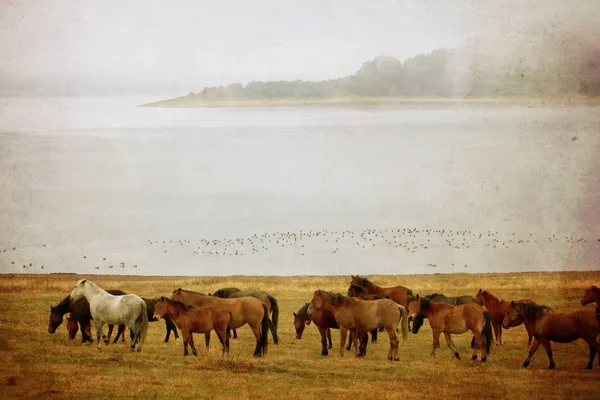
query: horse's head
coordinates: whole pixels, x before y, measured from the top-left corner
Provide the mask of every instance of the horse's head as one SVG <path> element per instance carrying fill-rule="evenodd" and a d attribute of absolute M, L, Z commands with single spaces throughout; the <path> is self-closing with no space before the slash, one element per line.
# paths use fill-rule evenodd
<path fill-rule="evenodd" d="M 295 312 L 293 313 L 294 319 L 294 325 L 296 333 L 296 337 L 297 339 L 301 339 L 304 330 L 306 325 L 310 324 L 310 319 L 305 319 L 301 317 Z M 308 302 L 306 305 L 308 306 Z"/>
<path fill-rule="evenodd" d="M 421 326 L 423 325 L 425 317 L 421 314 L 418 314 L 418 315 L 414 317 L 413 322 L 412 330 L 411 330 L 413 334 L 417 334 Z"/>
<path fill-rule="evenodd" d="M 520 325 L 524 320 L 524 314 L 522 308 L 522 304 L 513 302 L 512 300 L 502 322 L 502 328 L 506 329 Z"/>
<path fill-rule="evenodd" d="M 85 294 L 84 289 L 88 281 L 86 279 L 82 279 L 77 282 L 69 297 L 71 301 L 76 301 L 82 298 Z"/>
<path fill-rule="evenodd" d="M 309 304 L 307 311 L 308 316 L 310 317 L 315 311 L 323 309 L 325 306 L 326 300 L 328 296 L 328 293 L 322 290 L 318 290 L 314 292 L 313 298 Z"/>
<path fill-rule="evenodd" d="M 57 307 L 51 306 L 51 310 L 48 329 L 49 333 L 55 333 L 56 329 L 60 326 L 63 320 L 63 316 L 59 311 Z"/>
<path fill-rule="evenodd" d="M 417 294 L 416 296 L 409 299 L 406 308 L 409 319 L 412 319 L 421 313 L 421 309 L 422 301 L 419 295 Z"/>
<path fill-rule="evenodd" d="M 483 290 L 480 288 L 478 292 L 475 297 L 475 298 L 481 302 L 483 302 Z"/>
<path fill-rule="evenodd" d="M 600 301 L 600 288 L 597 287 L 593 285 L 586 289 L 581 301 L 582 306 L 584 306 L 595 301 L 598 302 Z"/>
<path fill-rule="evenodd" d="M 162 297 L 158 299 L 155 303 L 153 318 L 159 319 L 163 317 L 167 310 L 167 303 L 168 303 L 167 299 L 163 296 Z"/>

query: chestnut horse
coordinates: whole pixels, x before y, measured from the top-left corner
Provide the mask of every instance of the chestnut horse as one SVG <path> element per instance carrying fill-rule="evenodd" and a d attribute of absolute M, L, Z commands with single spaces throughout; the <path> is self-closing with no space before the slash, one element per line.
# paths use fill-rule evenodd
<path fill-rule="evenodd" d="M 586 289 L 581 301 L 582 306 L 584 306 L 590 303 L 595 302 L 598 309 L 600 309 L 600 288 L 599 288 L 594 285 L 593 285 Z M 600 310 L 595 311 L 600 313 Z"/>
<path fill-rule="evenodd" d="M 274 344 L 278 344 L 279 337 L 278 337 L 277 333 L 279 314 L 279 307 L 276 298 L 266 292 L 258 290 L 244 291 L 237 288 L 222 288 L 211 294 L 214 296 L 222 298 L 254 297 L 265 303 L 270 314 L 270 322 L 269 328 L 273 338 Z M 237 338 L 237 334 L 234 329 L 234 338 Z"/>
<path fill-rule="evenodd" d="M 186 305 L 180 302 L 161 297 L 155 301 L 154 308 L 153 317 L 159 319 L 166 316 L 174 320 L 177 326 L 181 330 L 184 341 L 184 356 L 188 356 L 188 343 L 190 345 L 193 355 L 197 357 L 197 352 L 194 344 L 193 333 L 206 333 L 214 330 L 223 346 L 222 354 L 229 353 L 229 343 L 231 314 L 229 311 L 216 307 L 197 307 Z M 206 348 L 208 352 L 208 343 L 206 343 Z"/>
<path fill-rule="evenodd" d="M 254 353 L 254 357 L 260 357 L 267 354 L 269 322 L 268 310 L 263 302 L 253 297 L 246 297 L 226 299 L 212 296 L 179 288 L 173 291 L 171 299 L 176 300 L 188 305 L 199 307 L 209 306 L 222 308 L 232 313 L 230 325 L 230 329 L 237 329 L 247 323 L 252 330 L 256 340 L 256 345 Z M 204 335 L 208 336 L 211 332 L 208 332 Z"/>
<path fill-rule="evenodd" d="M 600 352 L 600 345 L 597 341 L 597 336 L 600 332 L 600 323 L 596 317 L 596 313 L 592 310 L 586 309 L 580 309 L 569 312 L 556 312 L 551 308 L 534 304 L 522 303 L 512 301 L 501 325 L 506 329 L 515 326 L 523 322 L 531 331 L 535 339 L 529 351 L 529 355 L 522 366 L 526 368 L 541 343 L 546 350 L 550 363 L 548 369 L 555 368 L 550 342 L 569 343 L 581 338 L 587 342 L 591 354 L 586 369 L 592 369 L 593 362 L 597 352 Z"/>
<path fill-rule="evenodd" d="M 340 329 L 331 311 L 325 309 L 317 310 L 309 317 L 307 310 L 309 306 L 309 303 L 304 303 L 306 304 L 297 311 L 293 313 L 294 319 L 294 325 L 296 333 L 296 338 L 300 340 L 306 325 L 307 327 L 312 321 L 318 329 L 321 337 L 322 350 L 321 355 L 326 356 L 328 355 L 328 349 L 332 348 L 331 329 Z M 347 350 L 350 350 L 353 341 L 350 336 Z"/>
<path fill-rule="evenodd" d="M 386 295 L 391 299 L 405 308 L 408 303 L 409 298 L 414 294 L 411 289 L 399 285 L 392 287 L 380 287 L 371 282 L 367 279 L 363 277 L 356 275 L 358 276 L 351 275 L 351 286 L 349 290 L 352 288 L 352 285 L 356 285 L 361 287 L 369 294 L 377 294 L 382 293 Z"/>
<path fill-rule="evenodd" d="M 490 315 L 483 307 L 475 303 L 468 303 L 461 305 L 454 305 L 438 302 L 433 302 L 425 298 L 420 298 L 418 295 L 410 300 L 407 308 L 409 316 L 415 317 L 412 331 L 415 335 L 423 324 L 423 317 L 428 319 L 433 332 L 433 348 L 431 353 L 432 357 L 439 346 L 440 333 L 444 333 L 447 344 L 456 358 L 460 360 L 460 356 L 451 338 L 451 334 L 462 334 L 470 330 L 475 335 L 471 345 L 474 349 L 472 359 L 477 360 L 477 351 L 480 350 L 482 356 L 481 360 L 485 362 L 490 351 L 492 340 L 492 332 Z"/>
<path fill-rule="evenodd" d="M 480 288 L 476 296 L 477 299 L 482 302 L 484 306 L 490 314 L 495 337 L 497 347 L 502 345 L 502 322 L 510 305 L 509 301 L 502 300 L 487 290 L 483 290 Z M 533 335 L 528 326 L 525 325 L 528 335 L 528 348 L 531 344 Z M 517 302 L 535 304 L 533 300 L 529 299 L 522 299 Z"/>
<path fill-rule="evenodd" d="M 339 355 L 343 357 L 344 347 L 348 331 L 355 330 L 358 336 L 365 336 L 367 332 L 383 326 L 389 335 L 390 341 L 390 349 L 387 358 L 392 361 L 399 361 L 398 352 L 399 342 L 396 332 L 398 325 L 402 321 L 402 329 L 403 339 L 406 340 L 408 328 L 406 309 L 402 306 L 389 299 L 369 300 L 361 300 L 356 298 L 344 296 L 338 293 L 331 293 L 320 290 L 316 290 L 307 310 L 308 315 L 311 316 L 316 312 L 324 309 L 328 310 L 333 314 L 340 329 L 340 350 Z M 353 335 L 354 344 L 357 349 L 356 354 L 360 356 L 365 354 L 367 340 L 362 340 L 359 347 L 357 337 Z"/>

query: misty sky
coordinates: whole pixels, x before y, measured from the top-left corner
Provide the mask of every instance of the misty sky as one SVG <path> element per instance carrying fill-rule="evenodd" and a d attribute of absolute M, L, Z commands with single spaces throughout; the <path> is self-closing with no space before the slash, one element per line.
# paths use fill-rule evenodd
<path fill-rule="evenodd" d="M 543 29 L 559 29 L 577 20 L 577 26 L 595 24 L 600 18 L 600 1 L 541 0 L 525 2 L 515 0 L 397 1 L 369 1 L 365 0 L 327 1 L 321 0 L 185 1 L 138 0 L 82 1 L 78 0 L 42 1 L 0 0 L 0 92 L 30 85 L 52 85 L 58 82 L 104 84 L 125 88 L 137 85 L 154 85 L 157 89 L 184 92 L 200 89 L 205 86 L 257 80 L 297 79 L 315 80 L 335 78 L 354 73 L 363 62 L 379 55 L 388 55 L 402 59 L 441 47 L 459 47 L 474 39 L 517 43 Z"/>

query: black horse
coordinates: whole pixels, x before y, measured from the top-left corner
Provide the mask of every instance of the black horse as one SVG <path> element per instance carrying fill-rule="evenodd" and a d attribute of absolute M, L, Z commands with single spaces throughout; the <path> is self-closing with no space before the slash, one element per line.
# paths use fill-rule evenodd
<path fill-rule="evenodd" d="M 56 306 L 51 306 L 51 310 L 48 331 L 55 334 L 56 329 L 62 324 L 64 314 L 71 312 L 71 318 L 75 318 L 79 324 L 82 337 L 82 342 L 93 342 L 93 340 L 86 332 L 86 326 L 92 321 L 88 300 L 84 297 L 72 303 L 68 295 Z M 165 342 L 168 342 L 172 330 L 177 340 L 179 336 L 176 327 L 172 320 L 165 318 L 167 330 Z M 153 316 L 155 299 L 143 299 L 146 303 L 148 311 L 148 321 L 158 321 Z M 119 327 L 117 336 L 113 342 L 114 343 L 118 340 L 125 328 L 125 324 Z M 118 290 L 108 290 L 109 293 L 115 295 L 123 295 L 128 293 Z M 109 326 L 109 339 L 112 332 L 113 326 Z"/>

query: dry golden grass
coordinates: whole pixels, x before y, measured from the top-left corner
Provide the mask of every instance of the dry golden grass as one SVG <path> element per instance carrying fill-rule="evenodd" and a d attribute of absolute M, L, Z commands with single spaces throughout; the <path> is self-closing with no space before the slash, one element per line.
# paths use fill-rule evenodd
<path fill-rule="evenodd" d="M 279 345 L 270 344 L 268 355 L 262 359 L 253 359 L 253 337 L 247 327 L 239 328 L 239 340 L 232 340 L 230 356 L 221 357 L 220 345 L 214 335 L 209 354 L 205 352 L 201 335 L 197 335 L 198 357 L 183 357 L 182 344 L 164 343 L 165 327 L 163 322 L 150 323 L 148 342 L 141 353 L 131 353 L 125 344 L 110 345 L 98 352 L 92 344 L 81 344 L 79 334 L 75 341 L 69 341 L 64 323 L 53 336 L 47 332 L 50 304 L 55 305 L 70 292 L 79 275 L 58 274 L 54 275 L 4 275 L 0 277 L 0 398 L 195 398 L 356 398 L 365 399 L 400 398 L 596 398 L 600 390 L 600 368 L 596 362 L 592 371 L 584 370 L 588 355 L 587 345 L 583 341 L 553 346 L 557 370 L 547 370 L 548 361 L 544 350 L 539 350 L 528 369 L 520 367 L 527 354 L 527 336 L 522 326 L 504 332 L 505 347 L 493 348 L 487 364 L 470 361 L 469 335 L 456 336 L 454 340 L 464 359 L 456 361 L 444 344 L 434 359 L 430 357 L 431 331 L 426 323 L 419 335 L 411 335 L 400 347 L 400 363 L 387 362 L 388 338 L 382 333 L 377 344 L 369 344 L 367 357 L 358 359 L 348 352 L 343 358 L 338 358 L 339 334 L 333 330 L 334 346 L 328 357 L 320 357 L 320 336 L 312 325 L 306 328 L 302 341 L 295 338 L 292 314 L 311 298 L 317 288 L 346 292 L 349 276 L 321 277 L 180 277 L 92 276 L 88 277 L 106 289 L 118 288 L 147 297 L 165 295 L 179 287 L 208 292 L 227 286 L 263 289 L 278 298 L 281 313 L 279 331 L 282 339 Z M 600 272 L 500 274 L 468 274 L 413 276 L 371 276 L 372 280 L 382 286 L 403 284 L 421 293 L 442 292 L 449 295 L 474 294 L 482 286 L 506 299 L 527 297 L 560 310 L 581 308 L 579 301 L 585 287 L 600 282 Z"/>

